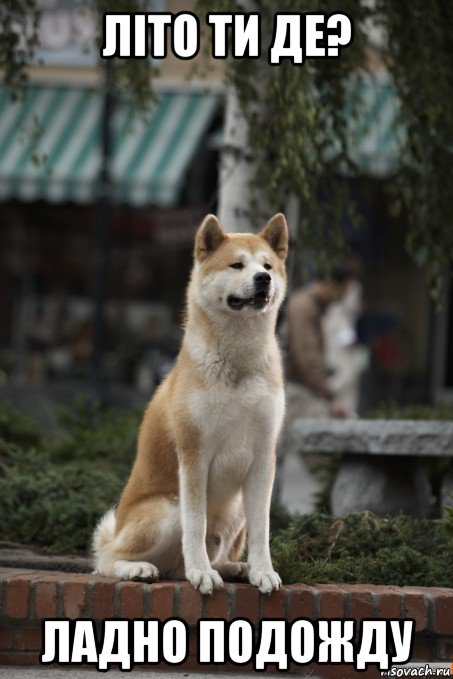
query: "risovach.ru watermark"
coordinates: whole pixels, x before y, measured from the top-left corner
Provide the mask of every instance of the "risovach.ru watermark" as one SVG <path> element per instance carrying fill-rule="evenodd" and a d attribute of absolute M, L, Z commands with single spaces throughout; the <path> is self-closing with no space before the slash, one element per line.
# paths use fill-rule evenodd
<path fill-rule="evenodd" d="M 397 666 L 392 667 L 387 671 L 381 671 L 381 677 L 453 677 L 453 662 L 451 663 L 412 663 L 408 666 L 403 667 Z"/>

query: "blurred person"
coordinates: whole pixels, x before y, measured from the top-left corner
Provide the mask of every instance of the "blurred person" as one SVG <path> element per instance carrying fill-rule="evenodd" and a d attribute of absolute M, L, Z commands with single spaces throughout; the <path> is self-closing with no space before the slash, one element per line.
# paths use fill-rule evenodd
<path fill-rule="evenodd" d="M 305 461 L 291 443 L 290 433 L 293 422 L 300 418 L 314 418 L 347 417 L 347 408 L 337 396 L 328 378 L 323 327 L 323 317 L 329 306 L 334 300 L 342 297 L 352 274 L 347 269 L 339 269 L 334 271 L 330 280 L 318 279 L 295 290 L 289 297 L 286 313 L 286 345 L 287 349 L 286 372 L 287 379 L 286 390 L 286 413 L 285 424 L 278 451 L 276 477 L 274 488 L 274 498 L 280 501 L 292 511 L 304 512 L 313 510 L 315 494 L 320 490 L 318 481 Z"/>
<path fill-rule="evenodd" d="M 350 272 L 345 269 L 336 269 L 329 280 L 318 279 L 298 289 L 290 296 L 287 309 L 287 415 L 286 419 L 288 427 L 296 418 L 346 417 L 347 408 L 337 395 L 328 377 L 323 326 L 323 317 L 331 303 L 343 295 L 351 278 Z"/>
<path fill-rule="evenodd" d="M 323 327 L 327 368 L 329 375 L 329 383 L 336 397 L 345 406 L 347 417 L 356 417 L 358 413 L 358 407 L 360 378 L 368 363 L 368 350 L 358 342 L 357 323 L 363 308 L 362 291 L 362 285 L 356 278 L 348 281 L 344 294 L 340 299 L 332 303 L 328 308 L 323 319 Z"/>

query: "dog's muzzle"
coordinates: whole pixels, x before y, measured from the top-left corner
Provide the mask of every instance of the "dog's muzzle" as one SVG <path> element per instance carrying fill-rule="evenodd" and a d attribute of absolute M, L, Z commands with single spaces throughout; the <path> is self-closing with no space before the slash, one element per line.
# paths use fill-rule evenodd
<path fill-rule="evenodd" d="M 271 276 L 265 272 L 261 272 L 254 275 L 254 284 L 255 292 L 250 298 L 242 298 L 232 295 L 228 297 L 227 302 L 230 308 L 236 310 L 240 310 L 245 307 L 246 307 L 258 310 L 262 309 L 270 302 L 270 292 Z"/>
<path fill-rule="evenodd" d="M 269 288 L 271 281 L 271 275 L 265 272 L 261 272 L 254 275 L 254 285 L 257 290 L 265 290 Z"/>

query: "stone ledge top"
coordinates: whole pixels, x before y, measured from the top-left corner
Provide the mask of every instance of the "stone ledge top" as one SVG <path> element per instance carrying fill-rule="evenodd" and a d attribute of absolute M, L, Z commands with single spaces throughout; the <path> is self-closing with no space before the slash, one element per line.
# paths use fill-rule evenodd
<path fill-rule="evenodd" d="M 294 422 L 291 431 L 292 441 L 301 452 L 314 453 L 342 453 L 408 456 L 446 456 L 453 457 L 453 421 L 409 420 L 384 420 L 348 419 L 344 420 L 324 419 L 299 419 Z"/>

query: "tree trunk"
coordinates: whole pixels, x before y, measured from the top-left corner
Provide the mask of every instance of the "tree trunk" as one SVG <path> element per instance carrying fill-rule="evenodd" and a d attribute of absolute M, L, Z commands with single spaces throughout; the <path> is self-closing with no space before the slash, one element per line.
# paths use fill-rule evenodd
<path fill-rule="evenodd" d="M 232 232 L 245 232 L 251 230 L 251 224 L 247 213 L 250 206 L 250 181 L 253 171 L 253 165 L 248 142 L 248 124 L 242 113 L 234 86 L 230 85 L 227 91 L 225 122 L 225 129 L 220 162 L 220 179 L 218 215 L 224 230 Z"/>

